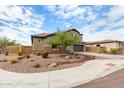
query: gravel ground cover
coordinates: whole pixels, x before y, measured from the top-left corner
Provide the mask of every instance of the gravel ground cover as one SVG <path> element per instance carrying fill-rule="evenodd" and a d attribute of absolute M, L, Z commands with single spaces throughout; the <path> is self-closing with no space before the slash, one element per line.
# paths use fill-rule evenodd
<path fill-rule="evenodd" d="M 13 72 L 24 73 L 30 73 L 43 72 L 57 70 L 62 69 L 69 68 L 81 65 L 88 60 L 94 59 L 96 57 L 90 56 L 78 55 L 62 54 L 49 54 L 48 58 L 42 58 L 42 56 L 38 56 L 34 55 L 29 58 L 24 58 L 20 60 L 16 61 L 18 62 L 13 64 L 6 62 L 0 62 L 0 69 L 1 69 Z M 4 55 L 0 55 L 0 60 L 3 59 L 4 59 L 4 60 L 8 58 Z M 51 65 L 54 64 L 53 66 Z"/>

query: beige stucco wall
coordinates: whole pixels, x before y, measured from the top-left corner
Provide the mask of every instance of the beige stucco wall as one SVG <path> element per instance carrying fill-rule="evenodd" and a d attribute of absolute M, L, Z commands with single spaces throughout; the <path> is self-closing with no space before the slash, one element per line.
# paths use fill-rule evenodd
<path fill-rule="evenodd" d="M 113 43 L 106 43 L 96 44 L 86 45 L 88 46 L 92 46 L 97 47 L 95 46 L 100 45 L 100 47 L 106 47 L 106 51 L 110 51 L 111 48 L 124 48 L 124 44 L 122 43 L 115 42 Z"/>
<path fill-rule="evenodd" d="M 46 43 L 46 40 L 50 39 L 48 38 L 44 39 L 40 38 L 33 38 L 33 50 L 40 50 L 44 49 L 42 48 L 46 46 L 49 47 L 47 46 L 52 47 L 50 45 Z"/>
<path fill-rule="evenodd" d="M 119 48 L 119 44 L 117 43 L 104 43 L 99 45 L 102 47 L 106 47 L 106 51 L 110 51 L 111 48 Z"/>
<path fill-rule="evenodd" d="M 124 48 L 124 43 L 120 43 L 120 48 Z"/>
<path fill-rule="evenodd" d="M 104 47 L 99 47 L 91 46 L 87 46 L 86 49 L 87 52 L 92 52 L 101 53 L 106 51 L 106 48 Z"/>

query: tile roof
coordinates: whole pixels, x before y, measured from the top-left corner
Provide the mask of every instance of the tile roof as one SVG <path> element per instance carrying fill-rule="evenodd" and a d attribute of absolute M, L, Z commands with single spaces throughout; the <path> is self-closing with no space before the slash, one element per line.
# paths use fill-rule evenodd
<path fill-rule="evenodd" d="M 46 33 L 43 33 L 39 34 L 31 35 L 34 37 L 45 37 L 54 35 L 56 33 L 50 33 L 52 34 Z"/>
<path fill-rule="evenodd" d="M 44 38 L 50 36 L 55 35 L 55 33 L 40 33 L 42 34 L 36 34 L 31 36 L 34 37 L 39 37 Z M 80 34 L 80 32 L 75 29 L 71 29 L 67 31 L 76 31 L 77 32 L 81 35 L 83 34 Z"/>
<path fill-rule="evenodd" d="M 110 43 L 117 42 L 124 43 L 124 41 L 114 40 L 109 39 L 105 40 L 97 41 L 90 42 L 86 42 L 86 44 L 93 44 L 106 43 Z"/>

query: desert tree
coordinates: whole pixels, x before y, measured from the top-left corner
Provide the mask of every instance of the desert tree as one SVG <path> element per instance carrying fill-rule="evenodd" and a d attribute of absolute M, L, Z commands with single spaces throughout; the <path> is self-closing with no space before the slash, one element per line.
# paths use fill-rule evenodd
<path fill-rule="evenodd" d="M 13 45 L 17 45 L 16 40 L 10 40 L 9 38 L 5 37 L 0 37 L 0 46 L 1 52 L 5 53 L 7 48 L 7 46 Z"/>
<path fill-rule="evenodd" d="M 63 46 L 65 52 L 66 47 L 69 46 L 70 46 L 79 42 L 80 42 L 80 37 L 76 35 L 75 35 L 71 32 L 70 32 L 67 30 L 57 30 L 59 31 L 55 32 L 55 35 L 49 40 L 49 44 L 60 47 L 61 46 Z"/>

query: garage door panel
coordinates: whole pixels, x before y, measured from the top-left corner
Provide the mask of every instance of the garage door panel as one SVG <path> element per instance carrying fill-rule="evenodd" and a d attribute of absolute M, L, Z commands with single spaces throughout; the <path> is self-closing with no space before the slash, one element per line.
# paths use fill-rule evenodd
<path fill-rule="evenodd" d="M 73 45 L 73 48 L 74 52 L 83 52 L 84 46 L 82 45 Z"/>

